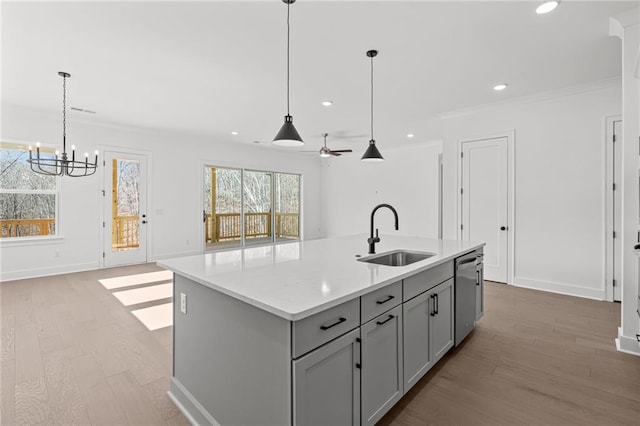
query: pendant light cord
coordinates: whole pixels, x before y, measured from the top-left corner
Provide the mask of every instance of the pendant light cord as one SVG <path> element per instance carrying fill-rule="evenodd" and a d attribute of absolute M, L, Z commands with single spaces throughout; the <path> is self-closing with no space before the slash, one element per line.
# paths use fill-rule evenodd
<path fill-rule="evenodd" d="M 63 153 L 66 152 L 66 78 L 67 77 L 63 76 Z"/>
<path fill-rule="evenodd" d="M 287 115 L 290 115 L 290 95 L 289 90 L 290 82 L 289 84 L 290 78 L 289 74 L 290 62 L 290 20 L 289 16 L 290 12 L 290 3 L 287 3 L 287 52 L 286 56 L 287 60 Z"/>
<path fill-rule="evenodd" d="M 374 88 L 373 77 L 373 55 L 371 58 L 371 140 L 374 140 L 373 123 L 374 107 L 373 92 Z"/>

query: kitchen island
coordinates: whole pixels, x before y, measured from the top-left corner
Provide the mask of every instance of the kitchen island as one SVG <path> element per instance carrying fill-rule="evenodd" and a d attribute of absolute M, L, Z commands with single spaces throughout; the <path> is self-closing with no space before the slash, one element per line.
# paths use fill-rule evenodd
<path fill-rule="evenodd" d="M 432 253 L 432 257 L 404 266 L 388 266 L 357 261 L 368 256 L 366 236 L 358 236 L 271 245 L 165 260 L 157 264 L 174 271 L 174 363 L 169 395 L 192 423 L 232 425 L 349 424 L 373 424 L 454 345 L 454 259 L 482 248 L 483 243 L 441 240 L 384 235 L 376 250 L 381 253 L 400 249 Z"/>

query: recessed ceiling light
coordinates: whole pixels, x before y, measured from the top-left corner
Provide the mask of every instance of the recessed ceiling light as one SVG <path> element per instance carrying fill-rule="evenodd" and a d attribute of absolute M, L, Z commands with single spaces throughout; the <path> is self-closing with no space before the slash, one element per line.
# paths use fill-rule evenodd
<path fill-rule="evenodd" d="M 413 138 L 415 135 L 411 133 L 410 133 L 406 135 L 408 139 L 409 138 Z"/>
<path fill-rule="evenodd" d="M 235 136 L 240 134 L 238 133 L 240 132 L 235 131 L 232 131 L 231 134 Z"/>
<path fill-rule="evenodd" d="M 333 101 L 329 100 L 326 100 L 322 102 L 322 105 L 326 107 L 332 106 L 333 105 Z"/>
<path fill-rule="evenodd" d="M 508 86 L 509 85 L 505 83 L 501 83 L 494 86 L 494 90 L 499 91 L 501 91 L 507 88 Z"/>
<path fill-rule="evenodd" d="M 552 11 L 558 6 L 559 2 L 560 1 L 549 1 L 542 4 L 536 9 L 536 13 L 539 14 L 543 14 L 548 13 Z"/>

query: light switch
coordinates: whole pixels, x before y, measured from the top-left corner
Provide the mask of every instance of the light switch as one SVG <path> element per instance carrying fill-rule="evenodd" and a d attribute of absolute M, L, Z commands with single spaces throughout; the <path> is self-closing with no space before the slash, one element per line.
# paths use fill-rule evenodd
<path fill-rule="evenodd" d="M 185 293 L 180 293 L 180 304 L 181 308 L 180 308 L 182 313 L 185 314 L 187 313 L 187 297 Z"/>

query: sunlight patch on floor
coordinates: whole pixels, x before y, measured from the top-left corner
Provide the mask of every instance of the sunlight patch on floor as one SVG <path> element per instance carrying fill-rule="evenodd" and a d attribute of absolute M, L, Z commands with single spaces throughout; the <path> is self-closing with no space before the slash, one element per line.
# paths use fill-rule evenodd
<path fill-rule="evenodd" d="M 109 290 L 157 282 L 172 280 L 173 278 L 173 273 L 167 270 L 154 272 L 122 276 L 120 277 L 116 277 L 99 280 L 99 281 L 105 288 Z"/>
<path fill-rule="evenodd" d="M 131 313 L 139 320 L 151 331 L 166 327 L 173 325 L 173 303 L 164 304 L 131 311 Z"/>
<path fill-rule="evenodd" d="M 112 293 L 124 306 L 128 306 L 173 297 L 173 283 L 167 283 L 128 290 L 120 291 Z"/>

